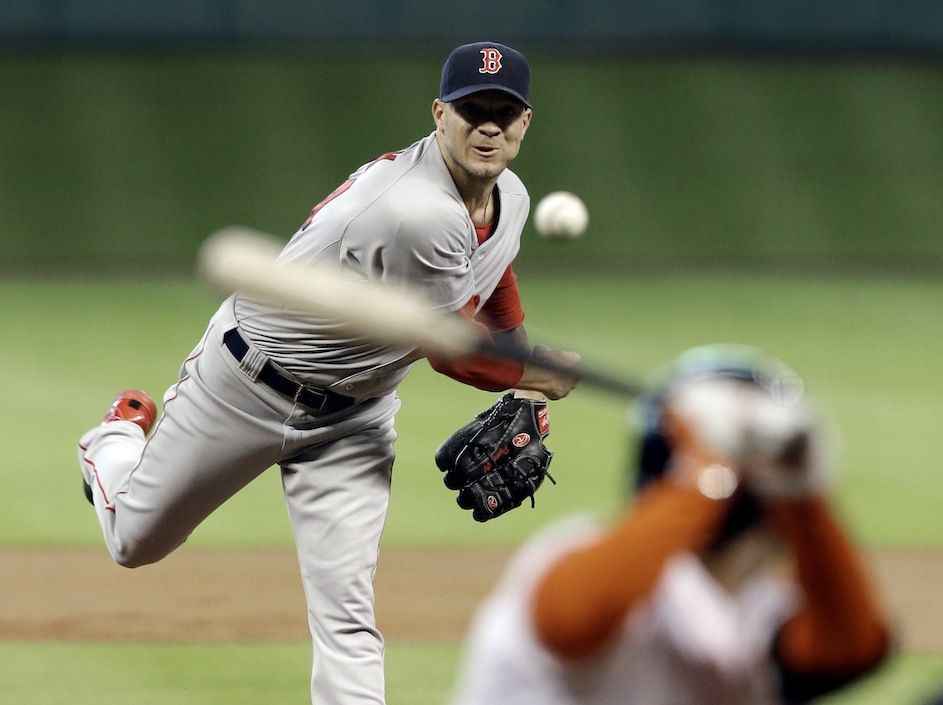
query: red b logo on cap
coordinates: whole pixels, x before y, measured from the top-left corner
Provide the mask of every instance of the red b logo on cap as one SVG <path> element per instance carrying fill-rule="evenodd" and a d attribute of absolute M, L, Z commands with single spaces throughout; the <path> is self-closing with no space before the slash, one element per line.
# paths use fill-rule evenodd
<path fill-rule="evenodd" d="M 483 64 L 478 73 L 487 74 L 495 74 L 499 72 L 502 67 L 501 63 L 502 55 L 496 48 L 486 48 L 479 50 L 483 58 Z"/>

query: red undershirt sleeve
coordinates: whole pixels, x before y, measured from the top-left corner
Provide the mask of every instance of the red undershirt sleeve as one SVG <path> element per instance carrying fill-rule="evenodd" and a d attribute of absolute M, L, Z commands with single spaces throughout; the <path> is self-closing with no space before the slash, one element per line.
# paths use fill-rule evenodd
<path fill-rule="evenodd" d="M 513 388 L 523 375 L 523 363 L 499 359 L 485 355 L 476 355 L 460 359 L 447 359 L 430 354 L 427 359 L 436 371 L 466 384 L 488 391 L 502 391 Z M 472 320 L 481 328 L 483 338 L 493 339 L 491 333 L 513 330 L 523 323 L 524 317 L 515 273 L 509 264 L 494 291 L 476 317 L 477 300 L 473 299 L 467 302 L 459 312 Z M 479 244 L 484 242 L 493 230 L 493 224 L 475 228 Z"/>
<path fill-rule="evenodd" d="M 466 358 L 450 359 L 434 355 L 427 356 L 430 366 L 438 372 L 464 383 L 484 390 L 497 392 L 513 388 L 523 375 L 523 362 L 498 359 L 487 355 L 478 354 Z M 459 312 L 471 319 L 474 315 L 475 303 L 472 299 Z M 490 329 L 478 320 L 474 324 L 480 327 L 483 339 L 492 339 Z"/>
<path fill-rule="evenodd" d="M 477 317 L 491 330 L 498 332 L 510 331 L 520 326 L 524 320 L 524 315 L 517 283 L 517 277 L 511 266 L 509 265 L 493 293 L 485 303 Z"/>

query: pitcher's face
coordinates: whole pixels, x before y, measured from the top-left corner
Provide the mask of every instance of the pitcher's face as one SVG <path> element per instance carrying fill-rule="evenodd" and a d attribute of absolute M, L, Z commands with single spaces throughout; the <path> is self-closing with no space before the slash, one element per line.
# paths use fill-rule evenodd
<path fill-rule="evenodd" d="M 436 99 L 433 104 L 433 112 L 440 144 L 446 164 L 456 178 L 494 179 L 516 158 L 532 116 L 532 110 L 502 91 L 482 91 L 456 100 L 450 103 L 444 103 Z"/>

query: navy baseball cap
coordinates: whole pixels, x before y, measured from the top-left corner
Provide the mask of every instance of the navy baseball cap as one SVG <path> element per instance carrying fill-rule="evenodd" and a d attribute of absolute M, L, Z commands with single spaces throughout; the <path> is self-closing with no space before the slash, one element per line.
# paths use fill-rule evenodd
<path fill-rule="evenodd" d="M 512 48 L 499 43 L 486 41 L 462 45 L 453 50 L 444 64 L 442 72 L 439 98 L 444 102 L 450 102 L 473 93 L 486 90 L 497 90 L 508 94 L 520 101 L 529 108 L 530 71 L 528 63 L 524 55 Z"/>

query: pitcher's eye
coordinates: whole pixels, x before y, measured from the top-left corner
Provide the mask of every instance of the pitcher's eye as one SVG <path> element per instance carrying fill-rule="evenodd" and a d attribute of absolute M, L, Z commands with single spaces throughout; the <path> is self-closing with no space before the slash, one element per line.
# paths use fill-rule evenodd
<path fill-rule="evenodd" d="M 475 103 L 467 102 L 456 106 L 456 110 L 463 119 L 472 124 L 476 124 L 482 120 L 484 116 L 484 110 Z"/>
<path fill-rule="evenodd" d="M 511 122 L 523 111 L 515 105 L 509 105 L 499 109 L 497 115 L 502 122 Z"/>

